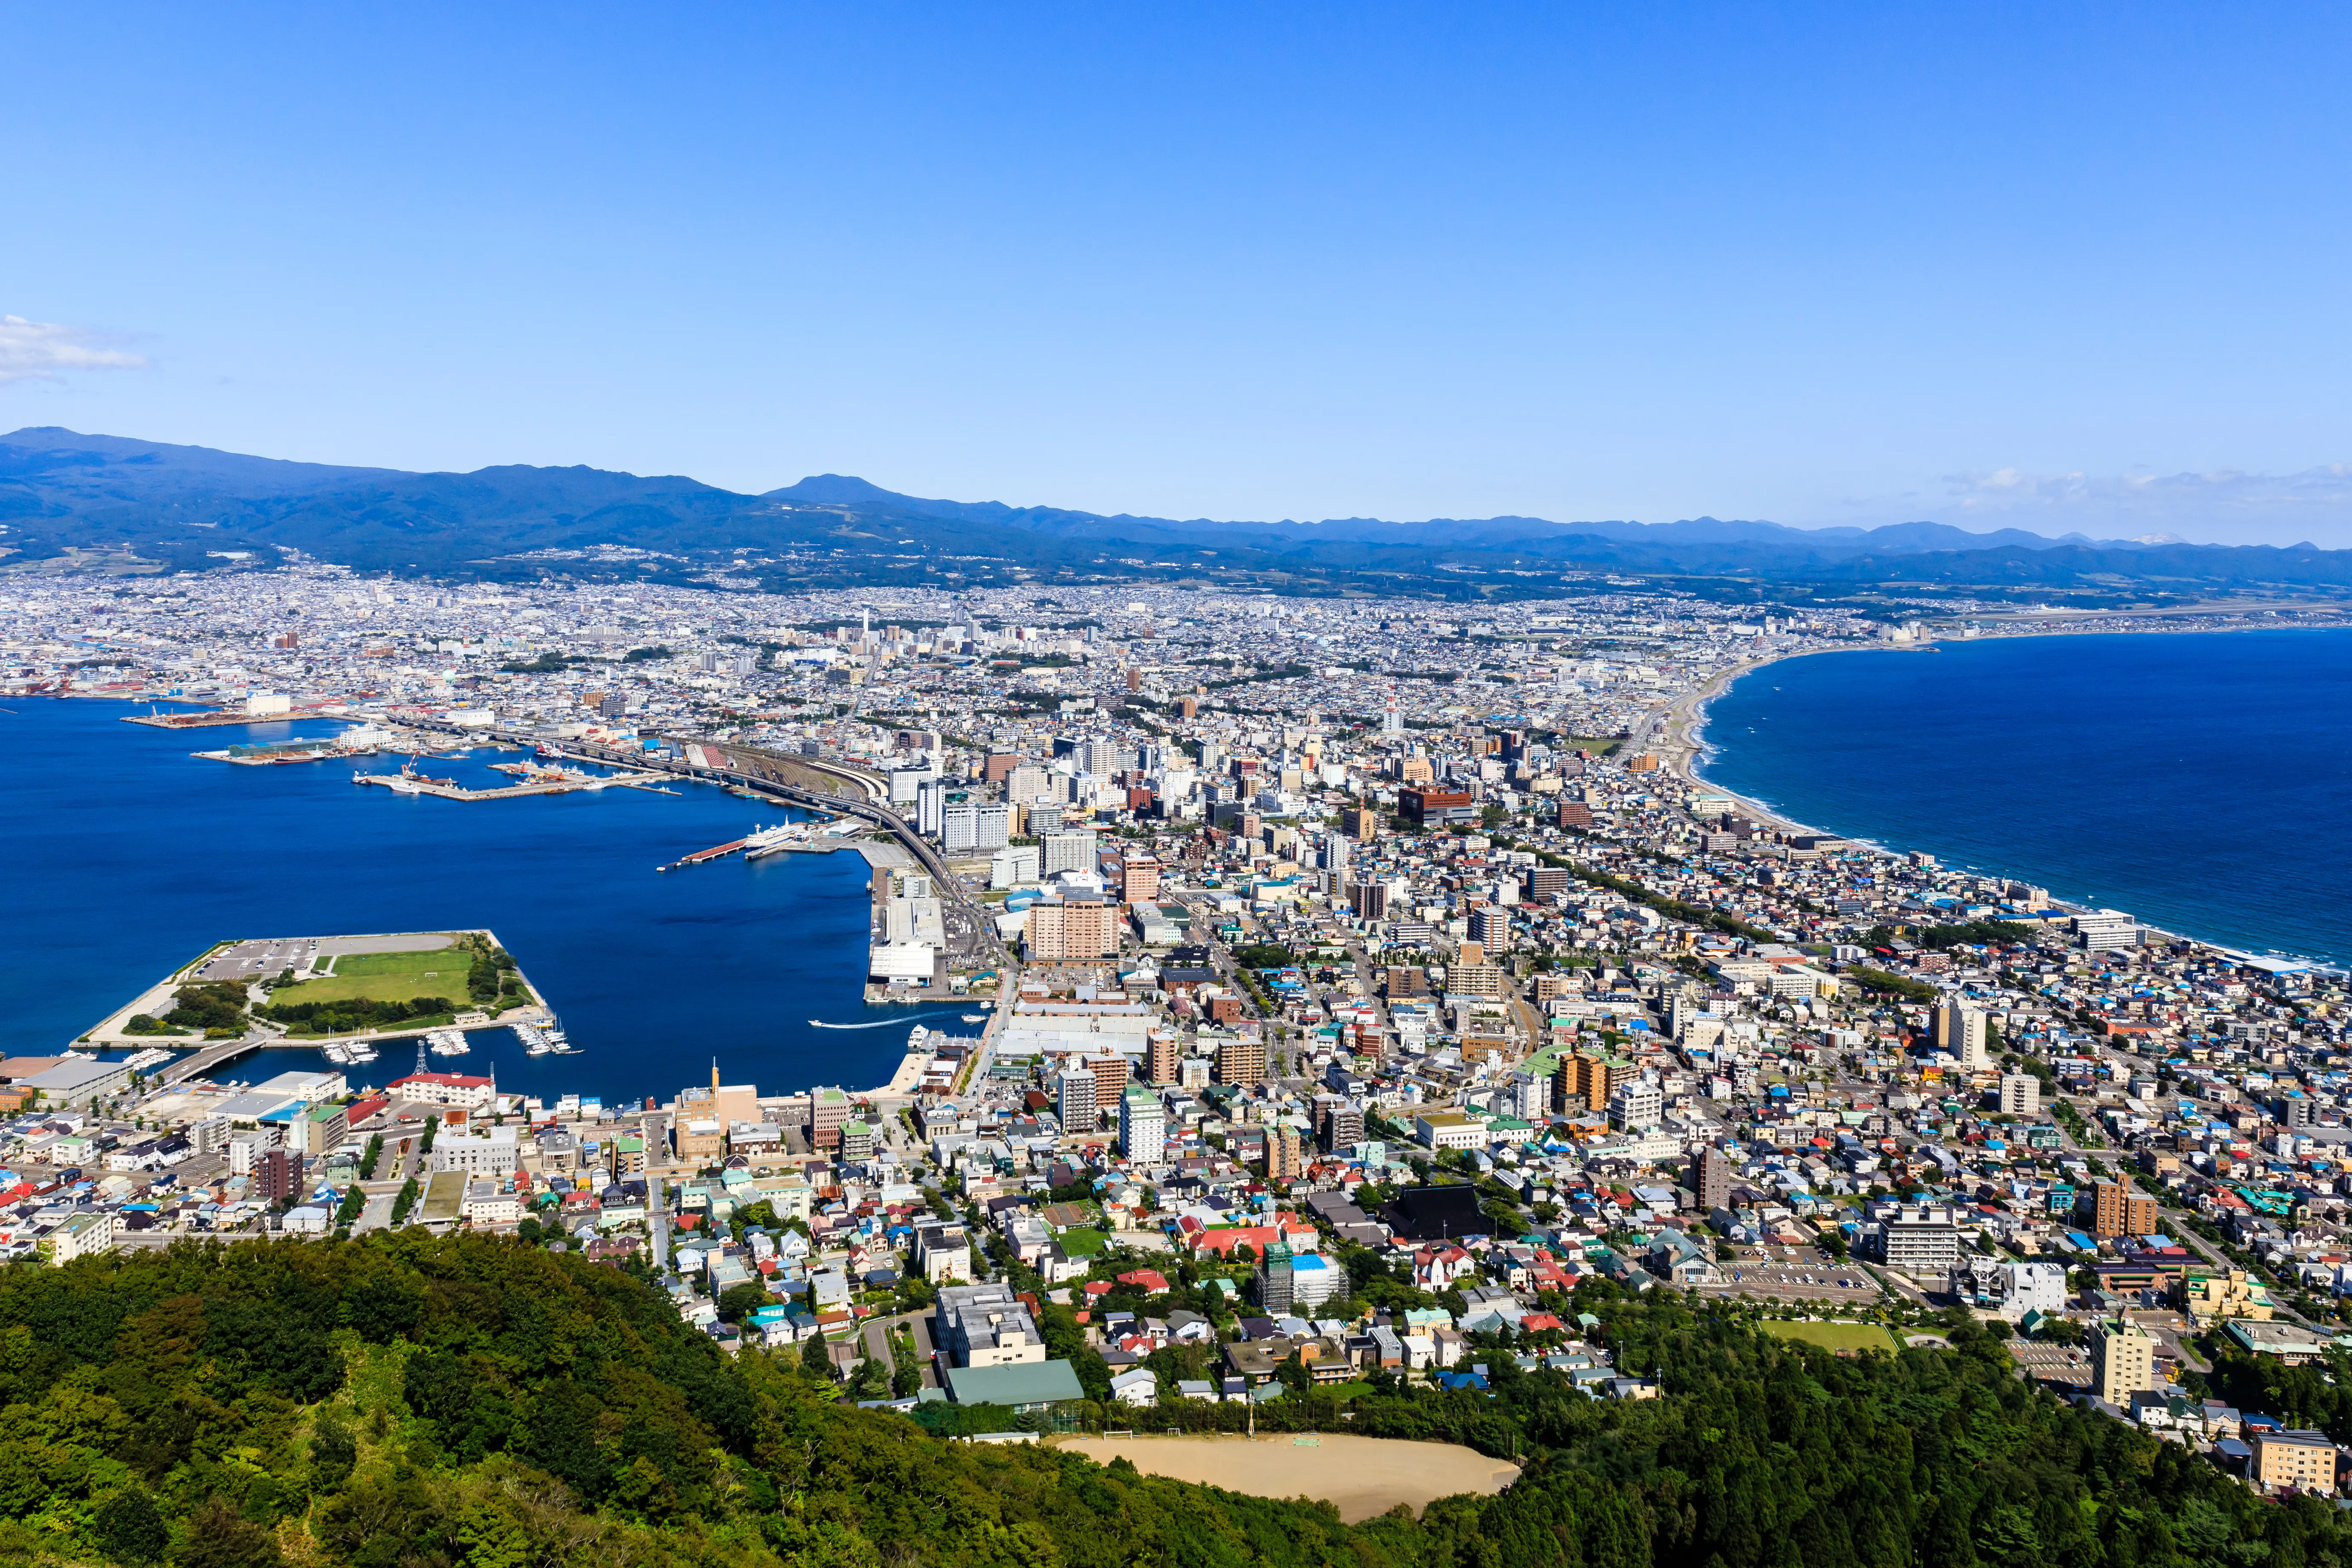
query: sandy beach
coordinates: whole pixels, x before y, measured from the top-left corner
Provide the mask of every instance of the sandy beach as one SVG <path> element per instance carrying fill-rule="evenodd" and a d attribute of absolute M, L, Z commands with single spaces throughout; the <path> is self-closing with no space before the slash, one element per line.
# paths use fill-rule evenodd
<path fill-rule="evenodd" d="M 1064 1439 L 1058 1446 L 1102 1463 L 1121 1456 L 1146 1473 L 1270 1498 L 1307 1497 L 1331 1502 L 1348 1523 L 1371 1519 L 1404 1502 L 1418 1511 L 1440 1497 L 1464 1493 L 1494 1494 L 1517 1478 L 1518 1467 L 1456 1445 L 1333 1435 L 1301 1437 L 1285 1435 L 1253 1439 L 1231 1436 L 1096 1437 Z"/>

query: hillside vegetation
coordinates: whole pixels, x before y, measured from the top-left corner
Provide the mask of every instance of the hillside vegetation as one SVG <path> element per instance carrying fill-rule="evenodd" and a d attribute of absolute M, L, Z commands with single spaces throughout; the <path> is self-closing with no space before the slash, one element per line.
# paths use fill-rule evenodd
<path fill-rule="evenodd" d="M 1358 1430 L 1457 1439 L 1522 1458 L 1527 1477 L 1501 1497 L 1452 1499 L 1349 1529 L 1322 1504 L 1251 1500 L 1034 1447 L 950 1444 L 898 1416 L 843 1407 L 831 1383 L 788 1354 L 724 1357 L 640 1279 L 509 1241 L 398 1236 L 355 1242 L 197 1247 L 9 1271 L 0 1281 L 0 1560 L 13 1563 L 348 1564 L 376 1568 L 520 1568 L 526 1564 L 1308 1564 L 1517 1568 L 1520 1565 L 1837 1564 L 2323 1564 L 2352 1560 L 2352 1544 L 2332 1507 L 2262 1502 L 2186 1453 L 2027 1391 L 1993 1342 L 1959 1331 L 1959 1349 L 1843 1360 L 1667 1298 L 1634 1301 L 1588 1289 L 1623 1367 L 1658 1372 L 1667 1394 L 1654 1401 L 1599 1404 L 1496 1355 L 1494 1394 L 1381 1391 L 1357 1402 Z"/>

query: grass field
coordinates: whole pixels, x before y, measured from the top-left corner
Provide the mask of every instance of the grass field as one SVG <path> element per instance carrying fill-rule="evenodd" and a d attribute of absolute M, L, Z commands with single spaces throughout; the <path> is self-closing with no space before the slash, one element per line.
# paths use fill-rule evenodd
<path fill-rule="evenodd" d="M 426 952 L 404 952 L 337 955 L 333 964 L 333 978 L 388 975 L 415 975 L 432 972 L 465 973 L 472 960 L 468 951 L 454 947 Z"/>
<path fill-rule="evenodd" d="M 1891 1353 L 1897 1348 L 1887 1330 L 1877 1324 L 1829 1321 L 1766 1321 L 1757 1325 L 1769 1334 L 1819 1345 L 1832 1351 L 1876 1350 Z"/>
<path fill-rule="evenodd" d="M 1065 1253 L 1071 1257 L 1090 1256 L 1101 1252 L 1107 1244 L 1108 1237 L 1099 1229 L 1084 1226 L 1073 1226 L 1061 1233 L 1060 1238 Z"/>
<path fill-rule="evenodd" d="M 365 1000 L 383 1002 L 403 1002 L 422 996 L 439 996 L 462 1004 L 467 997 L 465 969 L 451 968 L 436 974 L 410 974 L 334 976 L 279 987 L 270 994 L 271 1005 Z"/>
<path fill-rule="evenodd" d="M 434 951 L 338 955 L 332 974 L 277 989 L 270 997 L 274 1005 L 357 1000 L 403 1002 L 422 996 L 441 996 L 463 1005 L 467 997 L 467 982 L 472 954 L 461 948 Z"/>

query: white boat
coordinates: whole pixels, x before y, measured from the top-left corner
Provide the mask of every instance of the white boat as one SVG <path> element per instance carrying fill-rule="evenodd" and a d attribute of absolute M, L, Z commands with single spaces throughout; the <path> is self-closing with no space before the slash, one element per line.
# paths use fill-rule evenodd
<path fill-rule="evenodd" d="M 965 1014 L 961 1016 L 961 1021 L 966 1024 L 977 1024 L 983 1023 L 986 1019 L 986 1014 Z"/>
<path fill-rule="evenodd" d="M 340 1066 L 351 1065 L 352 1059 L 350 1049 L 347 1046 L 339 1043 L 323 1046 L 321 1054 L 329 1063 Z"/>
<path fill-rule="evenodd" d="M 431 1053 L 437 1056 L 454 1057 L 468 1054 L 470 1047 L 462 1032 L 455 1029 L 436 1029 L 429 1032 L 426 1037 Z"/>
<path fill-rule="evenodd" d="M 345 1048 L 350 1058 L 354 1063 L 361 1064 L 371 1063 L 377 1059 L 379 1052 L 373 1044 L 363 1041 L 351 1042 Z"/>

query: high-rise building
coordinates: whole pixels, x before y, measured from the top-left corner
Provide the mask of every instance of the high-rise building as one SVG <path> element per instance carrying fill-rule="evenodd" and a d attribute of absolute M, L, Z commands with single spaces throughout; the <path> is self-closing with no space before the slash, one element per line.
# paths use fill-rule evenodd
<path fill-rule="evenodd" d="M 1566 894 L 1570 874 L 1562 868 L 1538 866 L 1526 870 L 1522 878 L 1526 897 L 1531 901 L 1548 901 L 1555 896 Z"/>
<path fill-rule="evenodd" d="M 1350 890 L 1350 901 L 1357 919 L 1366 921 L 1381 921 L 1388 918 L 1391 890 L 1388 884 L 1377 882 L 1359 882 Z"/>
<path fill-rule="evenodd" d="M 1118 908 L 1108 903 L 1089 900 L 1066 900 L 1034 904 L 1028 912 L 1024 933 L 1030 959 L 1040 962 L 1087 962 L 1116 956 L 1118 949 Z"/>
<path fill-rule="evenodd" d="M 1266 1052 L 1261 1039 L 1236 1037 L 1220 1043 L 1217 1054 L 1217 1080 L 1222 1084 L 1234 1086 L 1253 1086 L 1264 1080 L 1266 1070 Z"/>
<path fill-rule="evenodd" d="M 1470 938 L 1489 952 L 1507 952 L 1512 942 L 1508 910 L 1491 904 L 1478 907 L 1471 911 L 1468 923 Z"/>
<path fill-rule="evenodd" d="M 1277 1242 L 1269 1246 L 1255 1272 L 1255 1283 L 1262 1310 L 1271 1315 L 1279 1316 L 1290 1313 L 1294 1304 L 1292 1255 L 1286 1247 Z"/>
<path fill-rule="evenodd" d="M 1729 1160 L 1719 1148 L 1706 1145 L 1691 1157 L 1688 1180 L 1700 1209 L 1709 1211 L 1725 1208 L 1728 1205 L 1732 1173 Z"/>
<path fill-rule="evenodd" d="M 1621 1131 L 1634 1131 L 1656 1127 L 1663 1119 L 1663 1095 L 1659 1085 L 1633 1078 L 1620 1085 L 1606 1101 L 1608 1117 L 1612 1127 Z"/>
<path fill-rule="evenodd" d="M 1937 1006 L 1934 1016 L 1934 1043 L 1937 1048 L 1952 1054 L 1962 1068 L 1975 1071 L 1991 1066 L 1988 1052 L 1985 1014 L 1981 1010 L 1955 1002 Z"/>
<path fill-rule="evenodd" d="M 821 1151 L 837 1148 L 841 1141 L 841 1130 L 852 1118 L 853 1103 L 840 1088 L 815 1088 L 805 1097 L 806 1119 L 810 1129 L 811 1147 Z"/>
<path fill-rule="evenodd" d="M 1090 1131 L 1096 1125 L 1097 1096 L 1097 1079 L 1091 1071 L 1084 1068 L 1073 1068 L 1063 1070 L 1056 1078 L 1056 1112 L 1066 1134 Z"/>
<path fill-rule="evenodd" d="M 1119 1134 L 1121 1153 L 1130 1162 L 1155 1163 L 1165 1157 L 1167 1118 L 1161 1102 L 1151 1091 L 1139 1086 L 1130 1086 L 1121 1093 Z"/>
<path fill-rule="evenodd" d="M 918 832 L 936 838 L 943 833 L 943 818 L 948 795 L 948 787 L 944 781 L 931 777 L 919 784 L 916 792 L 917 823 Z"/>
<path fill-rule="evenodd" d="M 1064 871 L 1096 871 L 1098 850 L 1097 834 L 1091 829 L 1056 829 L 1041 834 L 1039 846 L 1043 856 L 1042 875 L 1048 878 Z"/>
<path fill-rule="evenodd" d="M 1171 1084 L 1178 1080 L 1182 1054 L 1182 1046 L 1180 1038 L 1172 1035 L 1160 1034 L 1150 1037 L 1146 1049 L 1147 1076 L 1150 1081 L 1160 1084 Z"/>
<path fill-rule="evenodd" d="M 1325 1151 L 1334 1152 L 1349 1148 L 1365 1141 L 1365 1120 L 1362 1107 L 1340 1095 L 1319 1095 L 1316 1102 L 1321 1144 Z"/>
<path fill-rule="evenodd" d="M 1511 1115 L 1519 1120 L 1539 1124 L 1549 1120 L 1552 1107 L 1552 1075 L 1522 1069 L 1513 1072 L 1509 1092 Z"/>
<path fill-rule="evenodd" d="M 2159 1226 L 2159 1205 L 2154 1196 L 2137 1192 L 2122 1182 L 2108 1180 L 2092 1184 L 2093 1235 L 2101 1237 L 2153 1234 Z"/>
<path fill-rule="evenodd" d="M 1107 1107 L 1123 1093 L 1130 1079 L 1129 1062 L 1123 1055 L 1110 1054 L 1097 1058 L 1087 1058 L 1081 1064 L 1096 1077 L 1097 1104 Z"/>
<path fill-rule="evenodd" d="M 2154 1340 L 2141 1326 L 2126 1318 L 2096 1321 L 2090 1327 L 2087 1342 L 2094 1376 L 2094 1393 L 2111 1403 L 2127 1406 L 2132 1394 L 2154 1390 Z"/>
<path fill-rule="evenodd" d="M 1960 1233 L 1952 1210 L 1943 1205 L 1900 1206 L 1893 1216 L 1882 1221 L 1879 1241 L 1881 1258 L 1889 1268 L 1906 1271 L 1932 1289 L 1939 1289 L 1961 1258 Z"/>
<path fill-rule="evenodd" d="M 2000 1080 L 2000 1110 L 2006 1115 L 2029 1117 L 2038 1115 L 2040 1108 L 2041 1081 L 2030 1073 L 2004 1074 Z"/>
<path fill-rule="evenodd" d="M 1266 1129 L 1264 1173 L 1267 1180 L 1276 1182 L 1293 1182 L 1302 1178 L 1305 1171 L 1304 1142 L 1298 1129 L 1286 1122 Z"/>
<path fill-rule="evenodd" d="M 1591 1052 L 1579 1052 L 1562 1058 L 1555 1075 L 1555 1102 L 1563 1112 L 1602 1110 L 1618 1087 L 1634 1075 L 1632 1063 L 1620 1058 L 1608 1058 Z"/>
<path fill-rule="evenodd" d="M 1160 860 L 1149 855 L 1130 853 L 1122 858 L 1120 864 L 1122 898 L 1129 904 L 1148 902 L 1157 899 L 1160 892 L 1162 870 Z"/>
<path fill-rule="evenodd" d="M 274 1203 L 292 1197 L 299 1191 L 303 1180 L 304 1160 L 301 1154 L 280 1148 L 271 1148 L 258 1156 L 252 1166 L 252 1190 L 255 1197 L 264 1202 Z"/>

